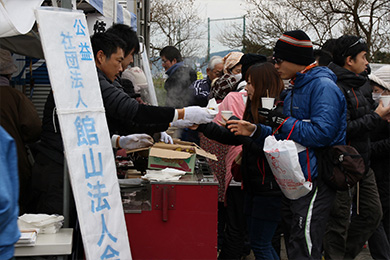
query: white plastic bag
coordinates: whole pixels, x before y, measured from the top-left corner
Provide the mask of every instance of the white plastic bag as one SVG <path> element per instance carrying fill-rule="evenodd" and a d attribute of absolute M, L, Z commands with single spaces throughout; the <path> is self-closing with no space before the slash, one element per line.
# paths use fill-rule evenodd
<path fill-rule="evenodd" d="M 25 229 L 38 228 L 39 228 L 41 234 L 42 233 L 57 233 L 62 226 L 63 224 L 64 217 L 60 215 L 35 214 L 24 214 L 24 215 L 18 217 L 18 225 L 21 230 Z"/>
<path fill-rule="evenodd" d="M 304 196 L 310 192 L 312 188 L 312 184 L 311 181 L 306 181 L 299 162 L 297 147 L 295 142 L 290 140 L 277 140 L 273 135 L 266 138 L 263 149 L 276 181 L 284 194 L 289 199 L 294 200 Z"/>

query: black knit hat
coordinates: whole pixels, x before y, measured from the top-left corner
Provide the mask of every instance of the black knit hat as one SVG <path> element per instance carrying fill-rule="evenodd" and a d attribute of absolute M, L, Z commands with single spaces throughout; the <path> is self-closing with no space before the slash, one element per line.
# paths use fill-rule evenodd
<path fill-rule="evenodd" d="M 312 43 L 310 39 L 306 33 L 300 30 L 296 30 L 294 31 L 289 31 L 284 33 L 277 42 L 275 46 L 273 56 L 277 58 L 297 64 L 302 65 L 309 65 L 315 61 L 313 53 L 313 48 Z"/>
<path fill-rule="evenodd" d="M 266 56 L 257 54 L 247 53 L 249 54 L 244 54 L 241 58 L 239 62 L 239 64 L 242 64 L 241 72 L 243 80 L 245 77 L 246 73 L 250 66 L 251 66 L 258 63 L 263 63 L 267 61 L 267 60 Z"/>

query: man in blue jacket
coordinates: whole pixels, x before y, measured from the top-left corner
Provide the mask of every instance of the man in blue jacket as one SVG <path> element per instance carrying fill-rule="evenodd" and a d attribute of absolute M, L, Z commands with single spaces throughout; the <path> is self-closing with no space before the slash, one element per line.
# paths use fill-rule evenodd
<path fill-rule="evenodd" d="M 20 236 L 20 232 L 17 223 L 19 209 L 18 205 L 19 189 L 18 173 L 17 154 L 15 142 L 11 136 L 0 126 L 0 259 L 12 259 L 14 255 L 14 245 L 18 240 Z"/>
<path fill-rule="evenodd" d="M 314 148 L 345 144 L 346 128 L 346 103 L 343 94 L 335 83 L 337 78 L 327 67 L 318 67 L 314 60 L 312 42 L 305 32 L 299 30 L 285 32 L 276 43 L 273 56 L 275 67 L 282 79 L 290 79 L 290 84 L 284 101 L 283 114 L 275 110 L 269 112 L 268 119 L 273 127 L 277 127 L 286 119 L 279 131 L 277 139 L 286 139 L 295 124 L 294 128 L 289 139 L 294 141 L 304 146 L 306 150 L 298 154 L 300 165 L 306 179 L 312 181 L 312 189 L 307 195 L 295 200 L 283 199 L 282 214 L 287 251 L 289 259 L 321 259 L 323 237 L 330 210 L 335 197 L 335 191 L 330 188 L 318 178 L 317 159 L 314 152 Z M 262 127 L 262 135 L 268 135 L 272 133 L 270 128 Z"/>
<path fill-rule="evenodd" d="M 164 83 L 164 87 L 167 93 L 166 96 L 166 101 L 165 105 L 176 108 L 181 108 L 190 105 L 191 94 L 189 88 L 192 82 L 196 81 L 197 78 L 196 73 L 193 69 L 186 65 L 185 65 L 182 57 L 180 51 L 176 47 L 172 46 L 166 46 L 161 50 L 160 55 L 162 61 L 162 65 L 164 68 L 168 77 Z"/>

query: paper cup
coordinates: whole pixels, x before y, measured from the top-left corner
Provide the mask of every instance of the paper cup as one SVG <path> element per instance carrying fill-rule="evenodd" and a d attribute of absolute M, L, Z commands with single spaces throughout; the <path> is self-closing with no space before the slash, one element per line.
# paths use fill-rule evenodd
<path fill-rule="evenodd" d="M 382 100 L 383 106 L 385 107 L 389 106 L 390 102 L 390 95 L 384 95 L 386 96 L 382 96 L 381 95 L 380 100 Z"/>
<path fill-rule="evenodd" d="M 221 111 L 221 115 L 227 119 L 229 119 L 233 114 L 233 112 L 231 111 Z"/>
<path fill-rule="evenodd" d="M 274 105 L 274 102 L 275 98 L 269 98 L 263 97 L 261 98 L 262 102 L 262 107 L 268 109 L 272 109 Z"/>

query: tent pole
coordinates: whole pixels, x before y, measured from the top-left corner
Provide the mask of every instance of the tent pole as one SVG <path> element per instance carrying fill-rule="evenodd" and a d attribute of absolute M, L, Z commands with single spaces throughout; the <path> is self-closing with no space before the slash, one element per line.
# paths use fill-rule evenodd
<path fill-rule="evenodd" d="M 71 0 L 61 0 L 61 7 L 64 8 L 72 9 L 72 5 Z"/>
<path fill-rule="evenodd" d="M 64 189 L 63 194 L 63 209 L 64 223 L 63 227 L 67 228 L 68 226 L 69 228 L 69 217 L 70 191 L 69 173 L 65 156 L 64 157 L 64 180 L 63 185 Z M 61 7 L 65 8 L 72 9 L 72 5 L 71 0 L 61 0 Z"/>
<path fill-rule="evenodd" d="M 115 0 L 113 2 L 114 7 L 113 5 L 113 24 L 117 23 L 117 6 L 118 2 L 119 1 Z"/>

